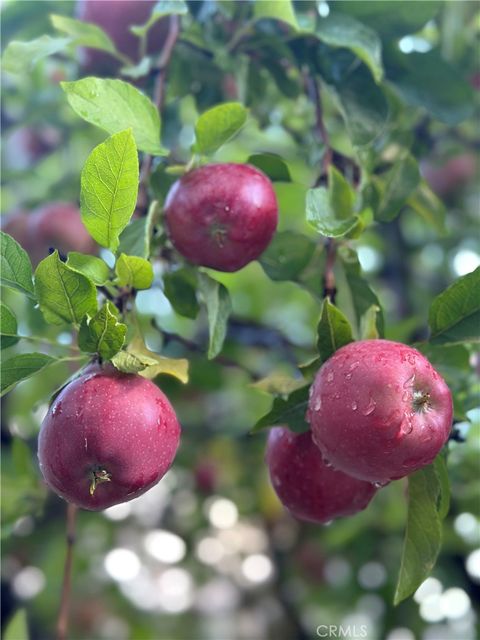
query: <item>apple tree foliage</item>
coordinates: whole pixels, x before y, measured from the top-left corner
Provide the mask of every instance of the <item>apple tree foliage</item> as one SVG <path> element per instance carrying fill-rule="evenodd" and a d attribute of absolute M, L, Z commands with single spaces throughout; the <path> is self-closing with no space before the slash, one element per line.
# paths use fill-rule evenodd
<path fill-rule="evenodd" d="M 456 276 L 448 265 L 474 227 L 471 199 L 462 205 L 459 192 L 442 200 L 422 175 L 421 162 L 474 147 L 477 98 L 474 89 L 473 44 L 479 28 L 471 4 L 459 2 L 266 2 L 177 2 L 157 2 L 149 22 L 133 27 L 143 39 L 158 19 L 175 20 L 181 26 L 169 60 L 151 54 L 138 62 L 126 59 L 100 27 L 80 22 L 63 3 L 13 3 L 4 9 L 4 28 L 8 38 L 2 57 L 6 151 L 11 127 L 57 128 L 59 145 L 26 169 L 5 163 L 3 197 L 6 209 L 33 207 L 53 199 L 79 200 L 83 224 L 100 248 L 98 256 L 54 251 L 33 269 L 27 252 L 8 233 L 1 234 L 1 387 L 11 424 L 2 472 L 2 523 L 4 536 L 9 539 L 20 517 L 32 515 L 41 521 L 46 497 L 31 451 L 38 423 L 34 408 L 45 403 L 95 355 L 110 361 L 121 371 L 139 373 L 167 389 L 185 427 L 183 466 L 193 465 L 204 439 L 237 442 L 242 450 L 260 451 L 262 436 L 243 437 L 279 423 L 304 432 L 309 387 L 317 369 L 340 347 L 356 339 L 386 337 L 415 345 L 437 366 L 454 393 L 455 422 L 465 425 L 476 405 L 471 369 L 480 325 L 480 268 Z M 185 170 L 211 162 L 250 162 L 272 180 L 279 201 L 280 221 L 277 233 L 259 261 L 234 275 L 191 266 L 173 250 L 162 222 L 162 206 L 169 187 Z M 403 552 L 392 551 L 400 574 L 388 597 L 398 604 L 412 594 L 433 569 L 442 545 L 442 524 L 471 465 L 476 430 L 468 433 L 465 445 L 450 443 L 432 465 L 409 476 L 406 498 L 402 487 L 382 489 L 383 508 L 370 507 L 353 528 L 345 520 L 311 536 L 322 536 L 324 548 L 335 554 L 360 534 L 392 543 L 404 526 Z M 89 46 L 118 58 L 117 77 L 85 77 L 78 61 L 79 48 Z M 245 454 L 233 462 L 230 483 L 252 482 L 243 464 L 262 464 L 260 454 Z M 398 516 L 386 503 L 405 500 L 409 508 Z M 451 499 L 449 477 L 450 453 L 456 462 Z M 260 513 L 268 511 L 258 495 L 251 499 Z M 154 93 L 160 82 L 164 94 L 160 110 Z M 464 504 L 469 505 L 468 486 L 462 486 Z M 362 255 L 375 257 L 364 269 Z"/>

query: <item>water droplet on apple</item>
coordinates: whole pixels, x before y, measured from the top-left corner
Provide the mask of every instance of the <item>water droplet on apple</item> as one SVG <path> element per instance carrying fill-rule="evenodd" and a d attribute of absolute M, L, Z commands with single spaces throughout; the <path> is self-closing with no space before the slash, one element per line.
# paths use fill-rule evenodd
<path fill-rule="evenodd" d="M 352 363 L 349 368 L 352 373 L 360 364 L 360 362 L 356 361 Z"/>
<path fill-rule="evenodd" d="M 350 380 L 352 378 L 352 374 L 351 373 L 347 373 L 346 375 L 345 373 L 345 379 Z"/>
<path fill-rule="evenodd" d="M 388 483 L 388 481 L 378 481 L 373 483 L 375 487 L 375 488 L 379 489 L 387 485 Z"/>
<path fill-rule="evenodd" d="M 321 409 L 322 403 L 320 398 L 317 398 L 314 403 L 313 406 L 313 410 L 318 412 Z"/>
<path fill-rule="evenodd" d="M 413 428 L 412 416 L 409 414 L 405 413 L 405 418 L 402 423 L 401 427 L 401 431 L 403 435 L 408 435 L 412 432 Z"/>
<path fill-rule="evenodd" d="M 404 402 L 408 402 L 411 398 L 410 393 L 407 391 L 405 391 L 402 397 L 402 401 Z"/>
<path fill-rule="evenodd" d="M 54 405 L 52 408 L 52 414 L 53 416 L 60 415 L 62 412 L 62 404 L 63 403 L 59 402 L 55 404 Z"/>
<path fill-rule="evenodd" d="M 415 379 L 415 373 L 414 373 L 404 382 L 403 387 L 404 389 L 409 388 L 413 386 Z"/>
<path fill-rule="evenodd" d="M 376 407 L 376 402 L 371 396 L 368 404 L 362 412 L 362 414 L 366 416 L 370 415 L 374 412 Z"/>
<path fill-rule="evenodd" d="M 357 403 L 355 402 L 353 402 L 351 406 L 353 411 L 356 411 L 358 407 Z"/>
<path fill-rule="evenodd" d="M 334 374 L 333 372 L 329 372 L 327 376 L 327 382 L 332 382 L 334 379 Z"/>

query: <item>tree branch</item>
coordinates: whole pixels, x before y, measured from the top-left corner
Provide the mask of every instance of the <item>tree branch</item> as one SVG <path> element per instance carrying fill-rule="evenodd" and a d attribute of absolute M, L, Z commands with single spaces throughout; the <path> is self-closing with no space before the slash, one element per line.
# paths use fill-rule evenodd
<path fill-rule="evenodd" d="M 75 542 L 76 532 L 76 521 L 77 507 L 69 502 L 67 508 L 67 526 L 66 539 L 67 547 L 64 568 L 64 572 L 60 607 L 57 622 L 57 640 L 66 640 L 67 636 L 70 602 L 71 579 L 73 556 L 73 550 Z"/>

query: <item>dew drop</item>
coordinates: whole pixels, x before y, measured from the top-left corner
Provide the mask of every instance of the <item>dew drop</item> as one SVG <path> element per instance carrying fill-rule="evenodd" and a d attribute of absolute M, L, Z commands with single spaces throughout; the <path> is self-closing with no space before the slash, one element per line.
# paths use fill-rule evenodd
<path fill-rule="evenodd" d="M 412 432 L 413 428 L 412 418 L 411 414 L 406 413 L 404 421 L 402 423 L 401 427 L 401 431 L 404 435 L 408 435 Z"/>
<path fill-rule="evenodd" d="M 334 379 L 334 374 L 333 372 L 329 372 L 327 376 L 327 380 L 328 382 L 332 382 Z"/>
<path fill-rule="evenodd" d="M 374 399 L 371 397 L 368 404 L 362 412 L 362 414 L 366 416 L 370 415 L 374 412 L 376 407 L 376 403 Z"/>
<path fill-rule="evenodd" d="M 330 468 L 334 467 L 333 466 L 332 463 L 328 460 L 324 459 L 324 463 L 325 467 Z"/>
<path fill-rule="evenodd" d="M 404 382 L 403 387 L 404 389 L 409 388 L 413 386 L 415 378 L 415 373 L 414 373 Z"/>
<path fill-rule="evenodd" d="M 408 362 L 412 365 L 415 365 L 416 358 L 415 357 L 413 354 L 409 354 L 407 358 Z"/>
<path fill-rule="evenodd" d="M 408 402 L 410 399 L 410 393 L 407 391 L 405 391 L 402 397 L 402 401 L 404 402 Z"/>
<path fill-rule="evenodd" d="M 388 481 L 384 481 L 382 482 L 378 481 L 373 483 L 375 487 L 375 488 L 379 489 L 387 485 L 388 483 Z"/>
<path fill-rule="evenodd" d="M 353 402 L 351 406 L 352 410 L 355 411 L 357 410 L 358 406 L 356 402 Z"/>
<path fill-rule="evenodd" d="M 317 398 L 314 403 L 313 406 L 313 410 L 318 412 L 321 409 L 322 403 L 320 398 Z"/>
<path fill-rule="evenodd" d="M 356 361 L 352 363 L 349 368 L 352 373 L 360 364 L 360 362 Z"/>
<path fill-rule="evenodd" d="M 62 404 L 63 403 L 59 402 L 55 404 L 52 409 L 52 414 L 53 416 L 60 415 L 62 412 Z"/>
<path fill-rule="evenodd" d="M 350 380 L 352 378 L 352 374 L 351 373 L 347 373 L 346 375 L 345 373 L 345 379 Z"/>

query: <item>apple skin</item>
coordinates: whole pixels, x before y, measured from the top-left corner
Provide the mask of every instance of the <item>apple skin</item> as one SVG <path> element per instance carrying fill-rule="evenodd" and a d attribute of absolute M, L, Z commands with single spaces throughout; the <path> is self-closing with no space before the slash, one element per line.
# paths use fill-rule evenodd
<path fill-rule="evenodd" d="M 296 434 L 283 427 L 274 427 L 270 431 L 267 443 L 266 459 L 272 485 L 280 500 L 293 516 L 301 520 L 320 523 L 325 523 L 339 517 L 352 515 L 364 509 L 376 493 L 376 488 L 372 483 L 361 481 L 331 467 L 326 464 L 312 438 L 311 432 Z"/>
<path fill-rule="evenodd" d="M 476 155 L 466 152 L 449 158 L 440 162 L 435 162 L 430 159 L 421 163 L 421 168 L 422 174 L 434 192 L 440 197 L 447 197 L 461 189 L 474 179 L 477 171 L 477 160 Z"/>
<path fill-rule="evenodd" d="M 167 398 L 154 383 L 136 374 L 124 374 L 114 369 L 112 364 L 96 368 L 74 380 L 63 389 L 50 408 L 41 426 L 38 445 L 38 456 L 41 470 L 46 482 L 53 491 L 68 501 L 84 509 L 96 511 L 136 498 L 156 484 L 170 468 L 178 447 L 181 429 L 173 409 Z M 93 494 L 89 493 L 96 470 L 99 475 L 107 471 L 111 480 L 97 482 Z"/>
<path fill-rule="evenodd" d="M 38 208 L 28 214 L 22 211 L 13 213 L 2 220 L 2 229 L 13 237 L 27 251 L 34 267 L 43 259 L 48 256 L 51 248 L 58 249 L 60 253 L 66 255 L 70 250 L 85 253 L 98 253 L 98 247 L 91 237 L 83 224 L 78 206 L 72 203 L 64 202 L 53 202 Z"/>
<path fill-rule="evenodd" d="M 451 392 L 443 379 L 422 354 L 406 345 L 386 340 L 376 339 L 353 342 L 336 351 L 319 370 L 312 386 L 307 415 L 312 431 L 313 438 L 325 458 L 336 468 L 360 479 L 381 484 L 403 477 L 431 463 L 447 440 L 451 429 L 453 408 Z"/>
<path fill-rule="evenodd" d="M 190 262 L 221 271 L 230 272 L 237 271 L 260 256 L 270 242 L 275 232 L 278 220 L 278 204 L 271 182 L 261 171 L 252 166 L 244 164 L 221 163 L 206 165 L 186 174 L 171 186 L 165 202 L 165 218 L 170 238 L 176 249 Z"/>
<path fill-rule="evenodd" d="M 78 0 L 76 7 L 76 17 L 82 21 L 95 24 L 104 30 L 114 43 L 118 51 L 131 58 L 134 63 L 140 62 L 140 39 L 129 30 L 131 26 L 144 24 L 148 19 L 157 0 Z M 115 74 L 121 64 L 117 59 L 105 52 L 93 49 L 81 48 L 80 53 L 82 66 L 86 72 L 93 72 L 99 74 Z M 152 54 L 161 51 L 168 32 L 168 20 L 162 19 L 157 22 L 149 32 L 147 42 L 147 53 Z"/>

